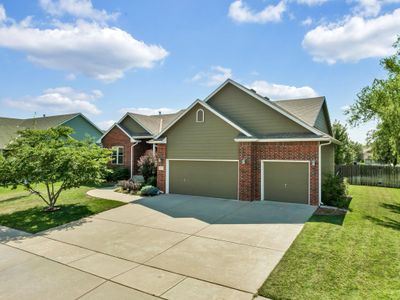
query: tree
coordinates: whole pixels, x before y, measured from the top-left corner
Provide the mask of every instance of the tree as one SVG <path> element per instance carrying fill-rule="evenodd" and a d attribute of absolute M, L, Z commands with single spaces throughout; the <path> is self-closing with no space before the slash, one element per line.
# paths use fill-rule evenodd
<path fill-rule="evenodd" d="M 333 135 L 337 140 L 341 142 L 341 145 L 335 145 L 335 164 L 348 164 L 352 163 L 356 161 L 362 161 L 362 145 L 358 143 L 351 141 L 348 134 L 346 126 L 341 124 L 339 121 L 335 121 L 332 127 Z"/>
<path fill-rule="evenodd" d="M 37 195 L 48 205 L 47 210 L 52 211 L 57 209 L 55 205 L 61 193 L 65 190 L 78 187 L 88 184 L 99 184 L 107 171 L 107 163 L 110 159 L 110 151 L 99 147 L 91 141 L 78 141 L 70 137 L 73 132 L 72 128 L 64 127 L 59 127 L 43 130 L 27 129 L 19 132 L 19 136 L 7 146 L 3 153 L 4 157 L 0 155 L 0 185 L 16 187 L 21 184 L 32 193 Z M 45 185 L 46 192 L 41 192 L 35 187 L 41 183 Z"/>
<path fill-rule="evenodd" d="M 388 75 L 386 79 L 375 79 L 371 86 L 364 87 L 358 95 L 356 102 L 345 112 L 349 117 L 349 121 L 351 125 L 356 126 L 372 120 L 378 121 L 377 128 L 370 135 L 369 142 L 372 147 L 374 156 L 379 160 L 396 165 L 400 157 L 400 36 L 394 46 L 397 53 L 381 60 L 380 64 L 386 70 Z"/>
<path fill-rule="evenodd" d="M 153 155 L 144 155 L 139 158 L 138 163 L 139 171 L 143 176 L 146 183 L 151 177 L 155 177 L 157 174 L 157 158 Z"/>

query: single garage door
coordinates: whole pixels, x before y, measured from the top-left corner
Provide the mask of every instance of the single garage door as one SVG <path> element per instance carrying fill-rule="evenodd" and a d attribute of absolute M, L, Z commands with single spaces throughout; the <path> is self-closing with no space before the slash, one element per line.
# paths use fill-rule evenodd
<path fill-rule="evenodd" d="M 308 162 L 276 162 L 268 161 L 263 163 L 263 187 L 264 191 L 263 196 L 264 200 L 287 202 L 308 204 L 309 194 L 309 166 Z"/>
<path fill-rule="evenodd" d="M 234 199 L 238 199 L 238 161 L 195 161 L 173 160 L 169 160 L 169 193 L 192 195 Z"/>

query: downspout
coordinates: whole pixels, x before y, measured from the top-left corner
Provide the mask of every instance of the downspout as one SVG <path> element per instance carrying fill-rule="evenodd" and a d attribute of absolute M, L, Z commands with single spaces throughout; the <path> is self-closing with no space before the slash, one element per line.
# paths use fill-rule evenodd
<path fill-rule="evenodd" d="M 130 173 L 131 176 L 129 177 L 132 178 L 133 176 L 133 169 L 134 165 L 133 152 L 134 147 L 138 144 L 139 144 L 139 141 L 135 141 L 135 143 L 131 145 L 131 154 L 130 152 L 131 156 Z"/>
<path fill-rule="evenodd" d="M 320 141 L 319 148 L 319 180 L 319 205 L 317 206 L 321 206 L 321 188 L 322 184 L 321 171 L 321 150 L 322 146 L 326 146 L 331 144 L 332 143 L 331 139 L 328 143 L 321 143 Z"/>

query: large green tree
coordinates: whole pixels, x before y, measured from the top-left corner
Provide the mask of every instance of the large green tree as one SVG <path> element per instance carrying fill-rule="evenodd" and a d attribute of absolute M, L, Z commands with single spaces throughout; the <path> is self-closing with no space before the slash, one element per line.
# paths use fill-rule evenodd
<path fill-rule="evenodd" d="M 371 144 L 375 158 L 382 162 L 389 163 L 396 165 L 400 158 L 400 36 L 394 46 L 395 50 L 395 54 L 381 60 L 381 65 L 387 72 L 387 79 L 375 79 L 371 85 L 363 88 L 357 96 L 357 100 L 346 112 L 349 117 L 349 121 L 351 125 L 356 126 L 375 119 L 378 125 L 376 129 L 370 133 L 369 142 Z"/>
<path fill-rule="evenodd" d="M 99 147 L 91 141 L 78 141 L 70 137 L 73 132 L 72 128 L 64 127 L 60 127 L 45 130 L 37 130 L 27 129 L 19 132 L 19 136 L 7 146 L 0 158 L 0 184 L 4 186 L 11 186 L 15 188 L 19 185 L 23 185 L 26 189 L 40 197 L 48 206 L 47 210 L 52 211 L 56 209 L 56 202 L 62 191 L 88 184 L 96 184 L 101 182 L 107 171 L 107 163 L 110 159 L 110 151 Z M 36 188 L 38 184 L 44 184 L 47 192 L 43 193 Z"/>
<path fill-rule="evenodd" d="M 352 141 L 349 136 L 346 125 L 341 124 L 337 119 L 332 126 L 333 136 L 342 143 L 339 145 L 335 145 L 335 164 L 349 164 L 357 161 L 357 162 L 362 160 L 362 144 Z"/>

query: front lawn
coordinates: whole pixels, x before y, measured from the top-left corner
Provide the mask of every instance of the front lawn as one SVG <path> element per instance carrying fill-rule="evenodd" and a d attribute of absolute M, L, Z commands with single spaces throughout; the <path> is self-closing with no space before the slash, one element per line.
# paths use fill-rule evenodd
<path fill-rule="evenodd" d="M 354 197 L 350 205 L 350 210 L 345 217 L 341 216 L 313 216 L 305 225 L 302 231 L 281 261 L 260 289 L 259 294 L 276 300 L 281 299 L 400 299 L 400 189 L 359 186 L 350 186 L 350 193 Z"/>
<path fill-rule="evenodd" d="M 77 189 L 73 189 L 62 192 L 57 202 L 57 206 L 61 207 L 60 211 L 50 212 L 43 212 L 46 205 L 38 196 L 32 195 L 21 187 L 19 187 L 15 190 L 0 188 L 0 225 L 17 229 L 32 233 L 35 233 L 73 221 L 113 208 L 126 204 L 118 201 L 99 199 L 90 197 L 86 195 L 87 191 L 94 187 L 82 187 Z"/>

